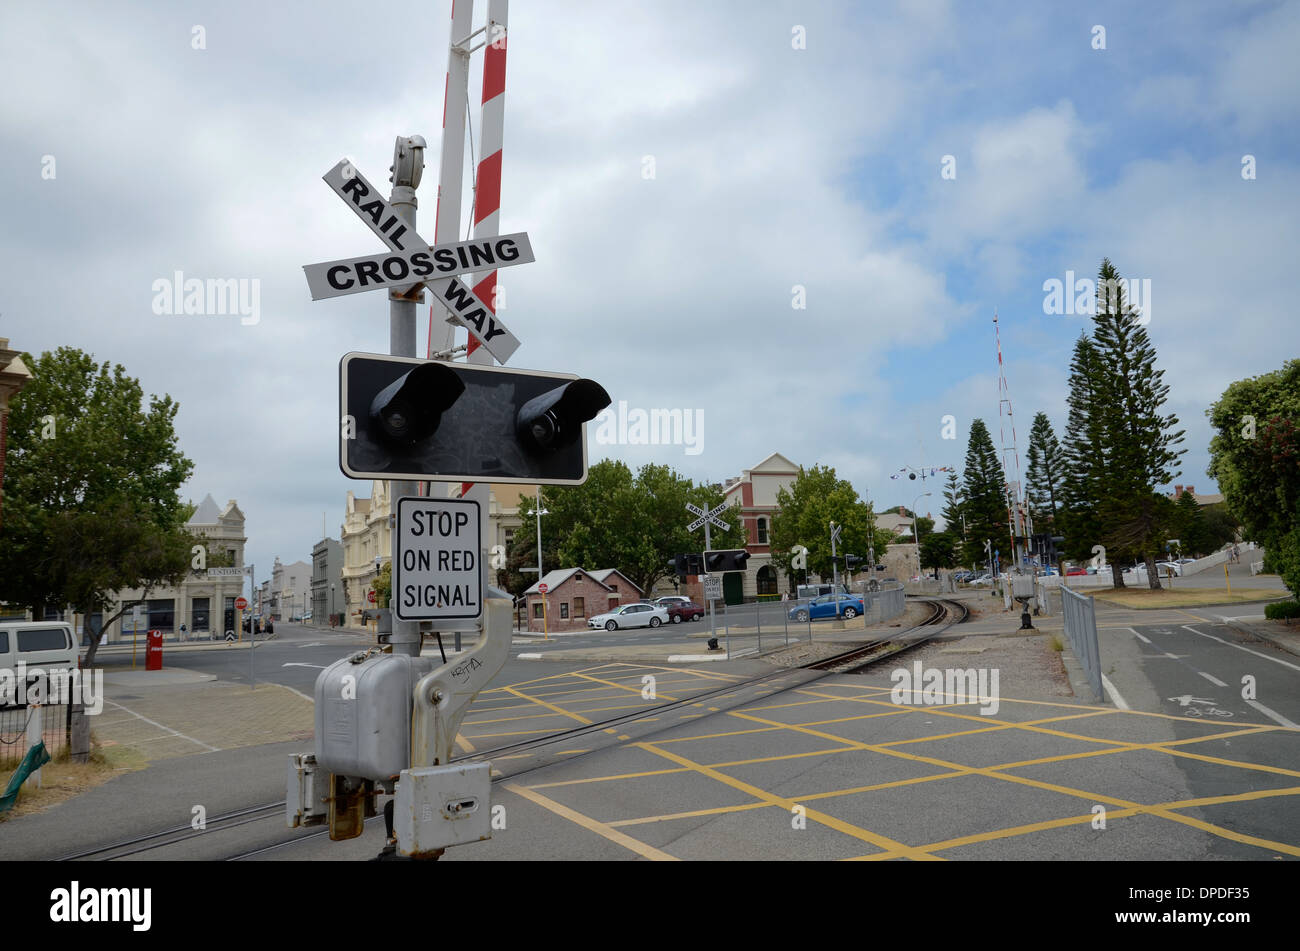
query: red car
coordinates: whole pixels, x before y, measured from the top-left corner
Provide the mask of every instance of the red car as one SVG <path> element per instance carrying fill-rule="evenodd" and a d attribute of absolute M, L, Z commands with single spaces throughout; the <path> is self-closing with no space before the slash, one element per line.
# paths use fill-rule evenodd
<path fill-rule="evenodd" d="M 705 608 L 690 601 L 677 601 L 663 604 L 667 611 L 672 624 L 680 623 L 686 620 L 693 621 L 701 619 L 705 613 Z"/>

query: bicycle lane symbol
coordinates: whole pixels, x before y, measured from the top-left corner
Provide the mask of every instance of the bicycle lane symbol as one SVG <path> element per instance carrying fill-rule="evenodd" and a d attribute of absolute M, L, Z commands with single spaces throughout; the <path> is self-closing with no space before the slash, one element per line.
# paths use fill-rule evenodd
<path fill-rule="evenodd" d="M 1213 716 L 1226 718 L 1235 716 L 1232 712 L 1218 708 L 1213 700 L 1198 698 L 1188 695 L 1166 698 L 1170 701 L 1178 703 L 1182 711 L 1183 715 L 1193 717 Z"/>

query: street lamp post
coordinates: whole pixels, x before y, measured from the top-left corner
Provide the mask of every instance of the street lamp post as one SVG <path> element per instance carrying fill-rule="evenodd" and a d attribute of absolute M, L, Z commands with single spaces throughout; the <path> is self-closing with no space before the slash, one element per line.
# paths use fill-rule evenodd
<path fill-rule="evenodd" d="M 933 492 L 926 492 L 917 496 L 911 508 L 913 515 L 914 523 L 913 527 L 918 557 L 918 575 L 922 574 L 924 569 L 921 560 L 919 514 L 916 508 L 919 498 L 931 496 Z"/>
<path fill-rule="evenodd" d="M 542 507 L 541 488 L 540 483 L 537 487 L 537 503 L 536 507 L 537 533 L 538 569 L 538 581 L 541 582 L 544 576 L 542 554 L 541 516 L 548 514 Z"/>
<path fill-rule="evenodd" d="M 330 612 L 331 628 L 333 625 L 333 621 L 335 601 L 334 595 L 335 589 L 335 583 L 330 583 Z"/>

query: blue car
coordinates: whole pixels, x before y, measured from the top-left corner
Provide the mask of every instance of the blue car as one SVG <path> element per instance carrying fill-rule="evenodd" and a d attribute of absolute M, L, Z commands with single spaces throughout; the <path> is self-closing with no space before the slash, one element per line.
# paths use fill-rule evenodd
<path fill-rule="evenodd" d="M 835 594 L 819 596 L 806 604 L 795 605 L 789 612 L 789 619 L 804 623 L 811 620 L 834 618 L 838 607 L 839 615 L 848 620 L 864 613 L 864 602 L 860 596 L 850 596 L 841 594 L 837 602 Z"/>

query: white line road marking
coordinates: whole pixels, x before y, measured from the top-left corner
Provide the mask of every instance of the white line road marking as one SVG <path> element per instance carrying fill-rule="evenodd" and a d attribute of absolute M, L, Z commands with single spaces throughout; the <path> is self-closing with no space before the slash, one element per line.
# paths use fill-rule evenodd
<path fill-rule="evenodd" d="M 1300 726 L 1277 713 L 1255 700 L 1246 700 L 1247 704 L 1270 718 L 1282 726 L 1290 728 L 1300 729 Z"/>
<path fill-rule="evenodd" d="M 543 657 L 541 653 L 521 653 L 515 656 L 517 660 L 539 660 Z"/>
<path fill-rule="evenodd" d="M 1115 706 L 1120 709 L 1127 710 L 1131 708 L 1118 692 L 1112 682 L 1102 673 L 1101 678 L 1105 690 L 1110 695 Z"/>
<path fill-rule="evenodd" d="M 1214 676 L 1202 671 L 1197 671 L 1197 673 L 1218 687 L 1227 687 L 1228 685 Z"/>
<path fill-rule="evenodd" d="M 1153 642 L 1150 639 L 1138 633 L 1135 629 L 1130 627 L 1124 629 L 1130 630 L 1137 638 L 1145 643 L 1150 644 Z"/>
<path fill-rule="evenodd" d="M 319 669 L 325 669 L 325 665 L 319 665 L 307 663 L 293 662 L 289 662 L 282 664 L 282 667 L 307 667 Z"/>
<path fill-rule="evenodd" d="M 322 642 L 312 642 L 310 643 L 296 645 L 300 648 L 307 648 L 325 646 Z"/>
<path fill-rule="evenodd" d="M 727 659 L 725 654 L 720 653 L 715 655 L 696 654 L 678 655 L 671 655 L 666 659 L 670 663 L 723 660 Z"/>
<path fill-rule="evenodd" d="M 120 709 L 160 729 L 194 743 L 204 748 L 209 751 L 217 752 L 221 749 L 209 745 L 191 737 L 174 730 L 162 724 L 143 716 L 116 702 L 106 699 L 104 702 Z"/>
<path fill-rule="evenodd" d="M 1197 630 L 1189 625 L 1182 625 L 1182 627 L 1199 635 L 1219 642 L 1220 643 L 1242 650 L 1255 656 L 1268 660 L 1297 671 L 1300 671 L 1300 666 L 1259 652 L 1245 647 L 1241 645 L 1232 643 L 1223 639 Z"/>

